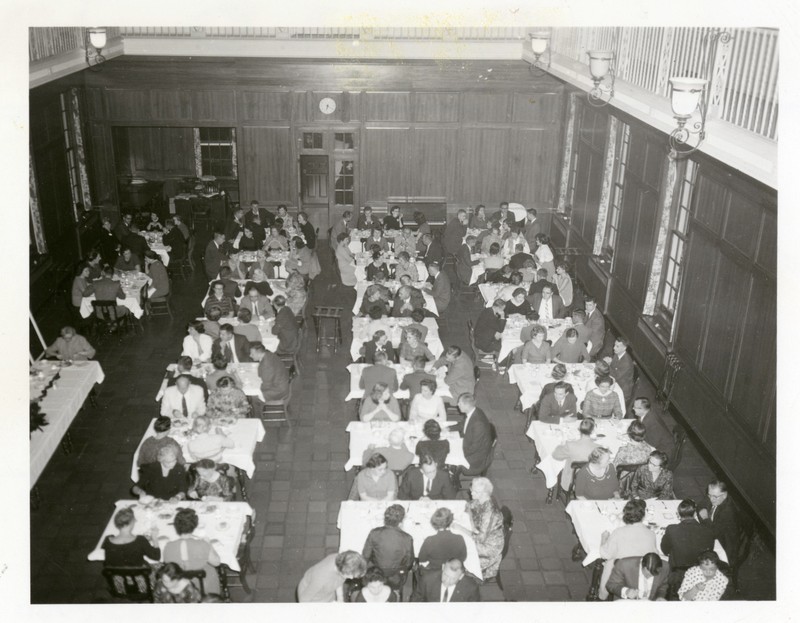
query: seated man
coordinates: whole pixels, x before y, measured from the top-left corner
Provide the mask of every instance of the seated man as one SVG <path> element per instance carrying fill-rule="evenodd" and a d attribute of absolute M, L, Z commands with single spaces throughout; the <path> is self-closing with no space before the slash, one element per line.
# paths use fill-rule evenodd
<path fill-rule="evenodd" d="M 528 294 L 531 297 L 536 294 L 540 294 L 545 285 L 550 286 L 554 295 L 559 295 L 558 287 L 548 279 L 548 274 L 547 269 L 541 268 L 536 271 L 537 280 L 531 283 Z"/>
<path fill-rule="evenodd" d="M 394 591 L 400 591 L 413 564 L 414 558 L 413 538 L 399 527 L 405 517 L 405 510 L 400 504 L 392 504 L 384 511 L 384 526 L 372 529 L 366 540 L 362 554 L 368 565 L 377 566 L 385 574 L 387 583 Z"/>
<path fill-rule="evenodd" d="M 380 382 L 386 384 L 392 393 L 396 392 L 398 388 L 397 374 L 388 359 L 385 352 L 381 351 L 377 351 L 375 355 L 375 364 L 366 366 L 363 370 L 360 381 L 360 388 L 365 389 L 365 395 L 370 395 L 375 384 Z"/>
<path fill-rule="evenodd" d="M 577 417 L 577 400 L 574 394 L 568 392 L 568 384 L 562 381 L 556 384 L 552 393 L 546 395 L 541 401 L 538 412 L 539 417 L 539 421 L 550 424 L 559 424 L 562 418 L 573 418 Z"/>
<path fill-rule="evenodd" d="M 490 308 L 484 308 L 479 315 L 474 326 L 474 338 L 476 347 L 482 351 L 496 354 L 500 352 L 502 335 L 506 325 L 505 316 L 505 301 L 498 298 L 494 302 Z"/>
<path fill-rule="evenodd" d="M 462 561 L 458 559 L 452 559 L 442 565 L 441 571 L 433 571 L 422 574 L 417 592 L 412 595 L 411 600 L 418 602 L 477 602 L 481 600 L 478 584 L 473 577 L 466 575 Z"/>
<path fill-rule="evenodd" d="M 438 500 L 448 500 L 455 499 L 456 492 L 449 474 L 443 470 L 439 470 L 437 463 L 430 455 L 426 455 L 421 458 L 419 469 L 413 468 L 406 472 L 400 485 L 398 498 L 402 500 L 417 500 L 421 499 Z"/>
<path fill-rule="evenodd" d="M 665 453 L 670 456 L 672 452 L 674 444 L 672 436 L 669 432 L 660 414 L 651 409 L 651 403 L 649 399 L 645 397 L 636 397 L 633 402 L 633 414 L 641 423 L 645 425 L 645 441 L 653 447 Z"/>
<path fill-rule="evenodd" d="M 74 328 L 70 326 L 66 326 L 61 329 L 60 336 L 52 345 L 47 348 L 45 352 L 48 357 L 55 357 L 60 360 L 69 361 L 77 361 L 90 359 L 94 357 L 96 351 L 83 336 L 77 334 Z"/>
<path fill-rule="evenodd" d="M 408 317 L 416 309 L 423 309 L 425 305 L 424 297 L 420 291 L 410 286 L 402 285 L 397 292 L 394 301 L 391 315 L 394 317 Z"/>
<path fill-rule="evenodd" d="M 220 327 L 220 323 L 219 321 L 222 317 L 222 310 L 216 305 L 206 306 L 205 311 L 206 319 L 202 320 L 205 335 L 215 339 L 219 337 Z"/>
<path fill-rule="evenodd" d="M 697 563 L 698 556 L 703 552 L 714 548 L 715 535 L 710 525 L 699 523 L 696 516 L 697 507 L 694 501 L 690 499 L 685 499 L 678 505 L 678 515 L 680 519 L 680 523 L 667 526 L 661 542 L 661 551 L 669 557 L 670 574 L 669 578 L 670 592 L 677 600 L 677 591 L 681 584 L 686 571 Z"/>
<path fill-rule="evenodd" d="M 590 358 L 586 345 L 580 342 L 578 338 L 578 331 L 571 327 L 565 331 L 563 335 L 553 345 L 551 353 L 554 361 L 560 363 L 575 363 L 588 362 Z"/>
<path fill-rule="evenodd" d="M 606 585 L 608 591 L 615 599 L 636 600 L 665 601 L 667 593 L 669 568 L 662 561 L 658 554 L 650 552 L 641 557 L 629 557 L 616 560 Z"/>
<path fill-rule="evenodd" d="M 251 361 L 249 353 L 250 349 L 250 343 L 244 336 L 235 334 L 233 326 L 227 323 L 221 325 L 219 336 L 212 344 L 212 359 L 221 356 L 225 359 L 227 363 L 243 363 Z"/>
<path fill-rule="evenodd" d="M 139 448 L 137 460 L 137 465 L 141 466 L 145 464 L 156 462 L 158 453 L 161 447 L 167 446 L 171 446 L 175 449 L 177 456 L 177 460 L 180 465 L 185 463 L 181 447 L 176 440 L 168 435 L 171 428 L 171 418 L 166 416 L 159 416 L 154 423 L 154 436 L 149 437 L 144 440 Z"/>
<path fill-rule="evenodd" d="M 142 263 L 140 257 L 133 253 L 129 247 L 123 247 L 119 256 L 113 267 L 115 271 L 126 272 L 141 272 Z"/>
<path fill-rule="evenodd" d="M 254 324 L 252 324 L 252 315 L 250 310 L 244 306 L 239 309 L 239 311 L 237 315 L 238 323 L 234 328 L 234 333 L 243 336 L 250 342 L 262 342 L 262 337 L 258 327 Z"/>
<path fill-rule="evenodd" d="M 292 311 L 286 304 L 286 298 L 281 295 L 276 295 L 273 300 L 276 311 L 276 317 L 275 322 L 272 328 L 272 333 L 280 338 L 277 353 L 288 354 L 292 354 L 296 353 L 299 347 L 299 329 L 295 315 Z"/>
<path fill-rule="evenodd" d="M 102 270 L 100 279 L 94 281 L 93 283 L 96 301 L 124 301 L 126 296 L 121 286 L 120 282 L 113 279 L 114 273 L 110 266 L 105 266 Z M 115 309 L 116 317 L 119 318 L 128 314 L 129 312 L 128 308 L 122 305 L 116 304 Z M 103 319 L 101 310 L 96 310 L 97 317 Z"/>
<path fill-rule="evenodd" d="M 531 297 L 531 307 L 534 313 L 538 314 L 540 322 L 548 322 L 554 319 L 558 319 L 562 318 L 566 315 L 566 311 L 560 296 L 553 294 L 553 285 L 543 285 L 541 293 L 535 294 Z"/>
<path fill-rule="evenodd" d="M 224 293 L 225 286 L 221 279 L 213 282 L 211 286 L 212 294 L 208 297 L 204 307 L 205 314 L 208 314 L 208 310 L 213 306 L 219 307 L 223 317 L 233 317 L 238 309 L 238 307 L 234 299 Z"/>
<path fill-rule="evenodd" d="M 428 360 L 423 356 L 415 358 L 412 362 L 413 372 L 405 375 L 401 384 L 400 389 L 409 391 L 409 400 L 413 400 L 414 396 L 420 392 L 420 382 L 423 380 L 428 380 L 436 382 L 436 377 L 424 371 Z"/>
<path fill-rule="evenodd" d="M 553 460 L 565 461 L 565 466 L 561 473 L 561 477 L 560 484 L 563 491 L 568 491 L 572 482 L 573 471 L 570 466 L 574 462 L 584 462 L 588 461 L 590 454 L 599 446 L 590 438 L 595 429 L 595 421 L 591 418 L 586 418 L 580 422 L 578 429 L 580 434 L 580 439 L 566 441 L 555 448 L 552 455 Z"/>
<path fill-rule="evenodd" d="M 407 447 L 405 443 L 405 434 L 402 428 L 398 428 L 391 431 L 388 438 L 389 446 L 376 447 L 370 444 L 363 454 L 362 461 L 362 465 L 366 463 L 372 455 L 376 453 L 380 454 L 386 458 L 389 469 L 396 473 L 401 472 L 409 466 L 413 461 L 414 455 Z"/>
<path fill-rule="evenodd" d="M 521 271 L 528 260 L 533 261 L 533 257 L 524 251 L 524 244 L 518 242 L 515 244 L 514 253 L 509 260 L 509 264 L 513 270 L 517 270 Z"/>
<path fill-rule="evenodd" d="M 394 242 L 394 251 L 395 255 L 399 255 L 402 252 L 407 252 L 411 258 L 416 256 L 417 238 L 409 225 L 403 225 L 401 236 L 396 236 Z"/>
<path fill-rule="evenodd" d="M 474 365 L 471 358 L 457 346 L 451 345 L 442 356 L 434 363 L 433 368 L 436 369 L 443 366 L 447 366 L 447 372 L 445 376 L 445 382 L 450 389 L 451 395 L 455 398 L 463 394 L 473 394 L 475 387 L 475 382 Z"/>
<path fill-rule="evenodd" d="M 267 401 L 280 400 L 286 398 L 289 393 L 290 380 L 288 371 L 282 361 L 274 353 L 267 351 L 262 343 L 250 343 L 250 358 L 254 361 L 259 363 L 258 374 L 261 381 L 260 387 L 263 398 Z M 254 414 L 259 415 L 263 411 L 264 402 L 258 397 L 251 397 Z"/>
<path fill-rule="evenodd" d="M 251 316 L 257 320 L 260 318 L 268 319 L 274 317 L 273 305 L 268 298 L 260 293 L 258 288 L 254 285 L 250 285 L 246 291 L 246 295 L 241 302 L 241 309 L 247 309 L 251 314 Z"/>
<path fill-rule="evenodd" d="M 198 386 L 192 384 L 189 375 L 181 375 L 176 380 L 175 385 L 167 388 L 162 399 L 160 412 L 162 416 L 177 418 L 188 418 L 206 414 L 206 405 L 203 390 Z"/>

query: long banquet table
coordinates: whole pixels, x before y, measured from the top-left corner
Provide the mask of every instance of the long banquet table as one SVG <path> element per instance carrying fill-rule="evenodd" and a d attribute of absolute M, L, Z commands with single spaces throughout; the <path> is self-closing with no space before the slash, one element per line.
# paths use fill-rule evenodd
<path fill-rule="evenodd" d="M 350 391 L 345 400 L 347 401 L 363 398 L 365 390 L 360 387 L 360 382 L 363 371 L 369 364 L 350 363 L 346 368 L 350 374 Z M 442 366 L 434 371 L 430 363 L 427 370 L 437 377 L 437 388 L 435 393 L 443 398 L 453 398 L 448 385 L 444 381 L 446 374 L 446 367 Z M 412 370 L 400 364 L 391 364 L 397 373 L 398 387 L 399 387 L 405 375 Z M 398 399 L 410 399 L 410 391 L 399 389 L 394 393 L 394 397 Z"/>
<path fill-rule="evenodd" d="M 353 314 L 359 314 L 364 296 L 367 289 L 373 282 L 359 280 L 355 287 L 357 296 L 353 309 Z M 438 310 L 435 301 L 430 293 L 422 287 L 425 282 L 417 282 L 413 285 L 421 291 L 425 304 L 424 308 L 434 314 L 438 316 Z M 400 286 L 399 282 L 391 279 L 383 284 L 395 295 Z"/>
<path fill-rule="evenodd" d="M 502 361 L 516 348 L 524 344 L 520 338 L 520 333 L 523 328 L 531 324 L 522 314 L 512 314 L 507 317 L 506 325 L 501 338 L 501 349 L 498 357 L 498 361 Z M 554 344 L 572 324 L 572 319 L 554 319 L 542 324 L 547 330 L 547 335 L 545 339 Z"/>
<path fill-rule="evenodd" d="M 124 274 L 119 278 L 126 299 L 117 301 L 118 305 L 128 308 L 137 319 L 142 317 L 144 313 L 141 305 L 142 301 L 142 288 L 152 281 L 145 273 L 139 273 L 134 275 L 130 274 Z M 96 296 L 92 294 L 87 297 L 83 297 L 80 308 L 80 313 L 83 318 L 87 318 L 92 315 L 93 311 L 92 301 L 96 300 Z"/>
<path fill-rule="evenodd" d="M 368 317 L 353 318 L 353 338 L 351 344 L 351 355 L 354 361 L 361 357 L 360 348 L 373 337 L 369 331 L 370 323 L 374 322 Z M 399 348 L 402 336 L 403 327 L 411 323 L 412 319 L 408 317 L 395 318 L 387 317 L 379 321 L 387 332 L 394 348 Z M 445 351 L 439 335 L 437 322 L 434 318 L 428 317 L 421 322 L 428 330 L 425 342 L 432 354 L 438 358 Z"/>
<path fill-rule="evenodd" d="M 60 367 L 60 376 L 39 404 L 41 411 L 46 415 L 47 425 L 40 431 L 34 431 L 30 437 L 30 467 L 31 487 L 33 487 L 96 383 L 103 383 L 104 373 L 99 363 L 95 361 L 77 361 L 67 368 L 59 362 L 41 361 L 34 365 L 34 369 L 56 366 Z"/>

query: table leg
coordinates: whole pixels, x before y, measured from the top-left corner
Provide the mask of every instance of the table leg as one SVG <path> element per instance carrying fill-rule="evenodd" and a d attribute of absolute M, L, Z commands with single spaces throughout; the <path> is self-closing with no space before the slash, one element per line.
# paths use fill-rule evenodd
<path fill-rule="evenodd" d="M 598 594 L 602 574 L 604 566 L 604 561 L 601 559 L 597 559 L 592 565 L 593 572 L 589 592 L 586 599 L 588 601 L 599 601 Z"/>

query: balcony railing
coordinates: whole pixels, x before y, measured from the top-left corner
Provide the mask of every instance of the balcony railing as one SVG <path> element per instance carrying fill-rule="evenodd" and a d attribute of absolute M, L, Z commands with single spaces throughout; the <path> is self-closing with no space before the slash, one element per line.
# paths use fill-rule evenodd
<path fill-rule="evenodd" d="M 43 60 L 79 49 L 84 49 L 86 40 L 86 28 L 80 27 L 30 27 L 29 32 L 29 61 L 34 62 Z M 119 27 L 107 27 L 107 41 L 119 37 Z"/>
<path fill-rule="evenodd" d="M 504 41 L 523 40 L 532 29 L 521 27 L 505 27 L 483 28 L 432 27 L 426 28 L 400 27 L 371 28 L 367 27 L 120 27 L 120 34 L 125 37 L 189 37 L 238 38 L 328 40 L 345 39 L 430 41 L 443 40 L 481 40 Z"/>
<path fill-rule="evenodd" d="M 657 28 L 653 27 L 623 28 L 553 28 L 550 48 L 553 53 L 588 65 L 587 52 L 591 50 L 612 50 L 616 52 L 616 78 L 665 98 L 669 96 L 669 76 L 704 76 L 710 50 L 707 41 L 710 34 L 724 29 L 732 35 L 730 43 L 719 46 L 714 63 L 714 73 L 710 105 L 711 113 L 718 118 L 770 139 L 777 140 L 778 98 L 778 30 L 758 28 Z"/>

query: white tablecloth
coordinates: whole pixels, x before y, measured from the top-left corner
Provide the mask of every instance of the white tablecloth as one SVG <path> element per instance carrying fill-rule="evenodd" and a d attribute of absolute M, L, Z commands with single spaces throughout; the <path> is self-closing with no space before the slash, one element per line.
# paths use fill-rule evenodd
<path fill-rule="evenodd" d="M 512 314 L 507 319 L 506 325 L 501 340 L 501 348 L 498 361 L 501 361 L 516 348 L 523 344 L 520 338 L 520 333 L 522 328 L 530 324 L 522 314 Z M 544 325 L 547 330 L 547 335 L 545 339 L 554 344 L 572 324 L 572 319 L 555 319 Z"/>
<path fill-rule="evenodd" d="M 286 279 L 267 279 L 268 282 L 273 292 L 272 296 L 268 297 L 271 300 L 274 296 L 279 294 L 285 296 L 286 296 Z M 246 293 L 244 289 L 246 285 L 250 280 L 237 278 L 233 280 L 238 284 L 241 294 L 240 296 L 234 297 L 237 305 L 240 305 Z M 208 290 L 201 303 L 201 307 L 205 308 L 206 303 L 209 297 Z M 209 280 L 209 291 L 212 285 L 217 279 Z"/>
<path fill-rule="evenodd" d="M 626 500 L 593 501 L 585 500 L 573 500 L 565 509 L 571 518 L 578 538 L 587 555 L 582 562 L 585 567 L 601 558 L 600 553 L 601 536 L 604 531 L 611 532 L 624 524 L 621 517 Z M 660 546 L 666 526 L 680 522 L 677 511 L 681 500 L 647 500 L 647 515 L 644 521 L 656 534 L 657 547 L 662 558 L 667 559 L 661 551 Z M 717 540 L 714 549 L 723 561 L 727 561 L 727 556 Z"/>
<path fill-rule="evenodd" d="M 554 487 L 557 483 L 557 478 L 562 469 L 567 468 L 565 460 L 554 460 L 552 454 L 557 446 L 567 441 L 580 439 L 579 422 L 575 421 L 559 425 L 542 423 L 534 420 L 526 433 L 534 442 L 541 462 L 536 466 L 544 475 L 547 488 Z M 592 437 L 597 444 L 608 449 L 611 453 L 613 459 L 620 447 L 628 442 L 627 430 L 632 420 L 596 420 L 596 427 Z"/>
<path fill-rule="evenodd" d="M 230 425 L 220 426 L 234 442 L 235 447 L 224 449 L 221 458 L 218 462 L 230 464 L 245 471 L 251 479 L 255 469 L 253 456 L 256 444 L 262 441 L 265 435 L 265 431 L 262 421 L 257 418 L 243 418 Z M 168 435 L 176 440 L 181 446 L 187 464 L 196 461 L 189 453 L 187 446 L 190 439 L 188 435 L 191 428 L 191 420 L 182 420 L 173 419 L 173 426 Z M 138 461 L 139 449 L 144 440 L 155 434 L 154 428 L 155 418 L 150 423 L 134 454 L 131 471 L 131 480 L 137 483 L 139 478 L 138 467 Z M 219 425 L 214 424 L 213 430 Z"/>
<path fill-rule="evenodd" d="M 430 293 L 423 289 L 424 282 L 418 282 L 413 285 L 421 291 L 425 302 L 424 309 L 425 309 L 438 316 L 438 310 L 435 301 Z M 374 282 L 364 281 L 359 281 L 356 286 L 357 299 L 353 308 L 353 313 L 358 314 L 360 310 L 366 290 Z M 393 295 L 395 295 L 400 285 L 398 281 L 393 280 L 383 283 L 390 290 Z"/>
<path fill-rule="evenodd" d="M 34 431 L 30 438 L 30 455 L 31 487 L 33 487 L 96 383 L 103 383 L 104 373 L 99 363 L 95 361 L 80 361 L 61 369 L 59 377 L 40 403 L 41 410 L 46 416 L 47 425 L 40 431 Z M 44 361 L 36 364 L 42 366 L 59 365 L 55 362 Z"/>
<path fill-rule="evenodd" d="M 209 540 L 220 557 L 221 562 L 235 571 L 239 571 L 240 567 L 236 557 L 245 527 L 246 517 L 252 516 L 254 511 L 249 504 L 242 502 L 204 502 L 184 501 L 172 503 L 162 501 L 158 506 L 154 505 L 146 507 L 133 500 L 116 501 L 114 512 L 94 550 L 87 555 L 90 561 L 105 561 L 105 551 L 102 547 L 103 542 L 107 536 L 119 534 L 113 523 L 113 516 L 123 507 L 133 506 L 136 521 L 133 532 L 135 535 L 148 534 L 154 526 L 158 531 L 158 544 L 162 550 L 167 543 L 179 538 L 172 524 L 178 508 L 194 508 L 198 514 L 199 524 L 193 534 L 198 537 Z"/>
<path fill-rule="evenodd" d="M 351 363 L 346 367 L 350 375 L 350 391 L 345 400 L 361 399 L 364 395 L 364 390 L 359 386 L 363 370 L 370 364 Z M 444 380 L 447 371 L 445 365 L 433 371 L 431 361 L 426 368 L 426 369 L 437 377 L 437 389 L 435 393 L 443 398 L 453 398 L 447 385 Z M 407 368 L 400 364 L 392 364 L 397 374 L 398 386 L 399 387 L 405 375 L 411 372 L 412 368 Z M 394 394 L 395 398 L 400 399 L 409 399 L 410 395 L 409 390 L 404 390 L 398 389 Z"/>
<path fill-rule="evenodd" d="M 250 323 L 258 328 L 262 338 L 262 342 L 265 348 L 272 352 L 276 352 L 279 344 L 279 338 L 271 332 L 274 325 L 274 318 L 262 319 L 257 323 Z M 219 320 L 220 324 L 229 324 L 235 327 L 240 323 L 236 317 L 227 317 Z M 198 320 L 204 320 L 203 316 L 198 318 Z"/>
<path fill-rule="evenodd" d="M 340 552 L 351 550 L 361 553 L 369 533 L 372 529 L 384 525 L 384 512 L 387 507 L 395 503 L 401 504 L 406 510 L 406 517 L 400 527 L 413 537 L 414 551 L 417 556 L 425 539 L 436 532 L 430 524 L 430 518 L 437 508 L 449 508 L 454 516 L 454 523 L 464 527 L 466 533 L 458 531 L 464 538 L 467 547 L 466 570 L 482 580 L 482 574 L 476 545 L 471 535 L 472 523 L 466 507 L 466 501 L 457 500 L 437 500 L 432 501 L 365 502 L 361 501 L 345 501 L 341 503 L 337 524 L 340 531 Z"/>
<path fill-rule="evenodd" d="M 517 383 L 520 393 L 520 399 L 523 409 L 527 409 L 535 404 L 538 400 L 544 385 L 555 381 L 551 374 L 556 363 L 546 364 L 515 364 L 509 367 L 508 371 L 509 383 Z M 591 383 L 595 377 L 594 364 L 564 364 L 569 372 L 563 381 L 571 384 L 576 395 L 577 403 L 579 408 L 585 397 L 587 383 Z"/>
<path fill-rule="evenodd" d="M 374 332 L 369 332 L 369 326 L 372 321 L 369 317 L 363 318 L 353 318 L 353 337 L 351 345 L 351 355 L 354 361 L 361 357 L 360 350 L 364 343 L 372 339 Z M 421 324 L 428 328 L 428 332 L 425 341 L 432 354 L 438 358 L 445 351 L 439 335 L 437 322 L 434 318 L 426 317 Z M 387 333 L 390 337 L 394 348 L 399 348 L 402 335 L 402 327 L 412 323 L 411 317 L 397 318 L 389 317 L 381 320 Z"/>
<path fill-rule="evenodd" d="M 350 456 L 344 467 L 345 472 L 356 466 L 361 466 L 363 461 L 363 454 L 371 444 L 377 447 L 389 447 L 388 437 L 391 431 L 400 428 L 406 433 L 405 442 L 408 449 L 414 454 L 418 440 L 425 439 L 421 426 L 415 425 L 408 422 L 353 422 L 348 423 L 346 430 L 349 434 L 349 444 Z M 444 426 L 440 439 L 448 439 L 450 446 L 450 451 L 445 462 L 449 465 L 458 465 L 469 467 L 463 452 L 463 440 L 457 432 L 450 432 Z M 414 463 L 418 464 L 418 459 L 415 454 Z"/>
<path fill-rule="evenodd" d="M 241 262 L 250 263 L 257 262 L 269 277 L 273 274 L 273 265 L 266 266 L 271 262 L 277 262 L 280 264 L 276 268 L 278 278 L 284 279 L 288 277 L 288 272 L 286 269 L 286 261 L 289 256 L 289 251 L 272 251 L 268 258 L 264 251 L 244 251 L 231 255 L 229 259 L 229 264 L 235 273 L 244 278 L 240 265 Z"/>
<path fill-rule="evenodd" d="M 143 287 L 152 280 L 144 273 L 139 273 L 136 277 L 132 278 L 126 277 L 122 278 L 122 287 L 123 291 L 126 296 L 125 300 L 117 300 L 118 305 L 128 308 L 136 318 L 141 318 L 143 314 L 143 310 L 141 306 L 141 292 Z M 80 313 L 83 318 L 87 318 L 93 314 L 92 301 L 96 300 L 96 296 L 93 294 L 87 297 L 83 297 L 80 309 Z"/>
<path fill-rule="evenodd" d="M 163 242 L 163 234 L 159 232 L 144 232 L 143 235 L 148 243 L 150 249 L 159 255 L 165 267 L 169 265 L 169 254 Z"/>
<path fill-rule="evenodd" d="M 355 266 L 355 276 L 360 281 L 366 281 L 366 267 L 372 260 L 372 254 L 363 252 L 354 254 Z M 420 281 L 427 281 L 429 274 L 426 266 L 422 260 L 416 260 L 415 264 L 417 269 L 418 275 Z M 384 262 L 389 266 L 390 273 L 393 266 L 397 264 L 397 259 L 392 253 L 383 253 Z"/>

